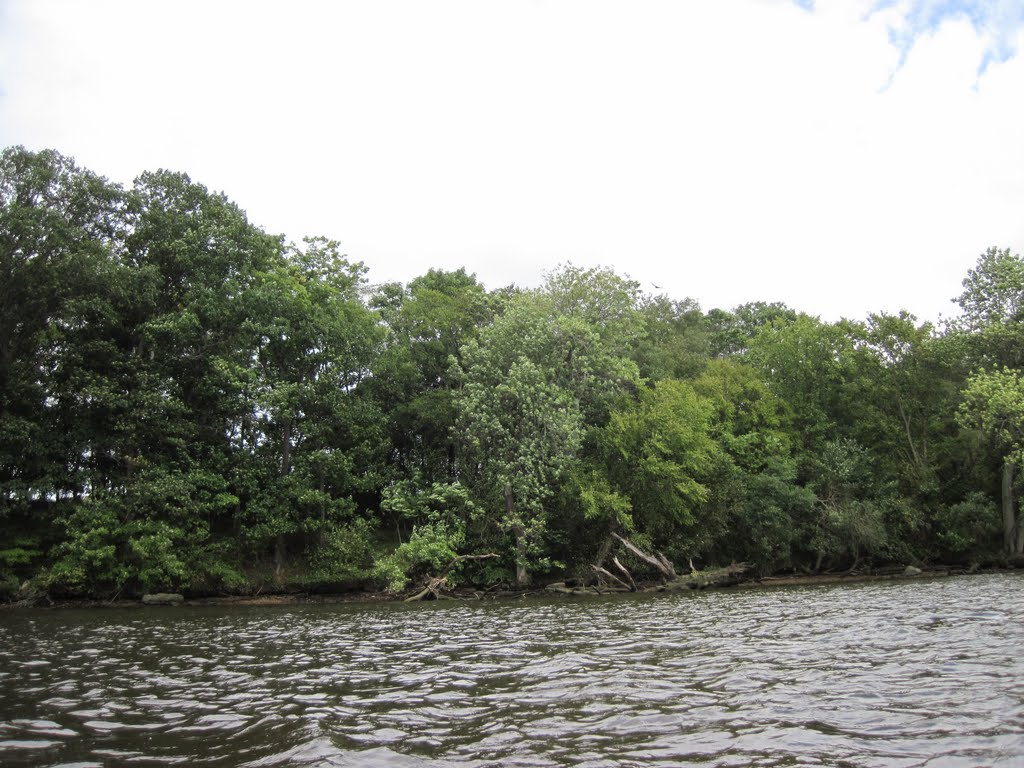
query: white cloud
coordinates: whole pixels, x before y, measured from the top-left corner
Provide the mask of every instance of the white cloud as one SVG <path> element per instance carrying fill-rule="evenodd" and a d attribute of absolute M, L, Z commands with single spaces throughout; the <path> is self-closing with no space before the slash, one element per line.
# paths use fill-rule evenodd
<path fill-rule="evenodd" d="M 877 9 L 867 0 L 815 4 L 812 11 L 781 0 L 726 0 L 697 4 L 584 0 L 290 2 L 170 2 L 7 0 L 0 35 L 0 143 L 55 147 L 92 169 L 126 182 L 141 171 L 169 166 L 228 194 L 270 231 L 335 236 L 351 256 L 369 264 L 372 280 L 411 279 L 431 266 L 468 267 L 492 287 L 512 281 L 530 285 L 559 261 L 608 265 L 708 307 L 776 299 L 829 318 L 905 308 L 931 318 L 949 312 L 961 278 L 989 244 L 1024 250 L 1024 143 L 1019 140 L 1024 72 L 1020 56 L 995 57 L 981 75 L 978 66 L 993 47 L 992 25 L 955 12 L 917 31 L 904 53 L 890 42 L 890 29 L 922 13 L 901 2 Z M 999 50 L 1021 49 L 1020 23 L 1012 37 L 1000 26 Z"/>

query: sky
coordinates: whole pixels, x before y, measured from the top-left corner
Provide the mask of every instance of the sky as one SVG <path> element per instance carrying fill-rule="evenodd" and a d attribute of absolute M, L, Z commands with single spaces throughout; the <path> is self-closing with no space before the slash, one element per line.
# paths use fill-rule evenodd
<path fill-rule="evenodd" d="M 644 290 L 726 309 L 751 301 L 780 301 L 826 320 L 905 310 L 931 322 L 954 315 L 961 281 L 988 246 L 1024 251 L 1024 2 L 1018 0 L 549 0 L 0 0 L 0 145 L 56 149 L 91 170 L 127 186 L 143 170 L 178 170 L 238 203 L 253 223 L 293 241 L 318 234 L 337 240 L 350 259 L 367 264 L 370 282 L 409 281 L 431 268 L 468 269 L 489 288 L 539 285 L 545 273 L 563 263 L 607 267 L 636 279 Z"/>

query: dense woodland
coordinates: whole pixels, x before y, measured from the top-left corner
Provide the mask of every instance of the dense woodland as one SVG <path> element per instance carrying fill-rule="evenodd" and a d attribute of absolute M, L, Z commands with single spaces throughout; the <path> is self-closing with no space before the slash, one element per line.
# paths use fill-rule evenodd
<path fill-rule="evenodd" d="M 177 172 L 144 173 L 126 190 L 59 154 L 14 147 L 0 155 L 0 593 L 8 599 L 42 594 L 110 597 L 157 590 L 211 593 L 280 588 L 401 590 L 443 571 L 457 555 L 497 555 L 459 561 L 447 572 L 449 583 L 522 585 L 586 575 L 612 552 L 641 574 L 645 563 L 619 548 L 614 533 L 697 570 L 744 560 L 763 573 L 867 568 L 888 564 L 1000 564 L 1024 552 L 1024 528 L 1015 502 L 1024 458 L 1024 260 L 1006 250 L 988 249 L 964 278 L 955 319 L 937 328 L 905 313 L 829 323 L 776 302 L 705 311 L 694 301 L 644 293 L 636 282 L 609 269 L 554 268 L 537 291 L 508 287 L 488 291 L 470 273 L 432 269 L 404 284 L 373 284 L 364 266 L 321 237 L 293 245 L 249 222 L 240 207 Z"/>

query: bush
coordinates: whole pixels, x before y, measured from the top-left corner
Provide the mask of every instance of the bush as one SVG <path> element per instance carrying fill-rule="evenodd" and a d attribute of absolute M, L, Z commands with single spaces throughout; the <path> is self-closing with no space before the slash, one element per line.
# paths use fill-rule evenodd
<path fill-rule="evenodd" d="M 972 561 L 999 553 L 1001 540 L 1001 525 L 997 508 L 984 493 L 976 492 L 971 494 L 960 503 L 940 508 L 935 518 L 936 536 L 940 546 L 943 559 L 953 561 Z"/>
<path fill-rule="evenodd" d="M 335 527 L 327 533 L 322 544 L 316 549 L 310 558 L 310 579 L 316 582 L 333 584 L 344 583 L 361 583 L 370 579 L 374 571 L 374 559 L 376 551 L 373 540 L 373 530 L 369 521 L 360 518 L 344 525 Z"/>
<path fill-rule="evenodd" d="M 464 532 L 462 528 L 451 529 L 442 523 L 428 523 L 415 527 L 409 541 L 402 544 L 391 554 L 380 559 L 374 569 L 374 577 L 390 591 L 400 591 L 414 578 L 432 574 L 438 575 L 458 554 L 457 550 L 464 542 Z M 447 574 L 450 585 L 456 583 L 458 568 Z"/>

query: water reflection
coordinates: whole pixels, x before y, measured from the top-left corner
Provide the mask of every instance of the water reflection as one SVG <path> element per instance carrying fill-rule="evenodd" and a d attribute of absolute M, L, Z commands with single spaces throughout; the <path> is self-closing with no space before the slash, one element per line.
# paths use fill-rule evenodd
<path fill-rule="evenodd" d="M 557 602 L 267 608 L 194 608 L 103 611 L 10 611 L 0 614 L 0 763 L 7 765 L 100 766 L 113 765 L 386 766 L 723 766 L 770 765 L 929 766 L 1024 765 L 1024 608 L 1022 575 L 999 575 L 936 581 Z"/>

